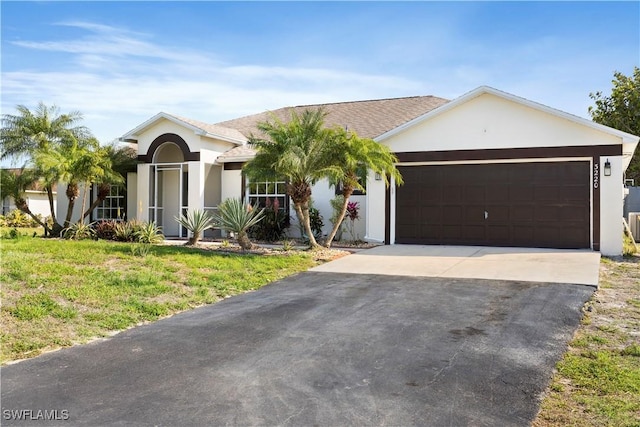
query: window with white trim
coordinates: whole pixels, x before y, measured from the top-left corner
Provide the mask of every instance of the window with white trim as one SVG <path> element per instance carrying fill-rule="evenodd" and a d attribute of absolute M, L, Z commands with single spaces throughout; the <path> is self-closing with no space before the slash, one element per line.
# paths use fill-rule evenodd
<path fill-rule="evenodd" d="M 286 193 L 286 183 L 283 181 L 259 181 L 253 182 L 249 181 L 247 184 L 247 199 L 250 204 L 255 207 L 263 208 L 267 206 L 267 203 L 277 203 L 279 209 L 285 212 L 288 212 L 288 197 Z"/>
<path fill-rule="evenodd" d="M 111 185 L 109 194 L 101 204 L 97 206 L 94 212 L 94 220 L 109 220 L 113 219 L 124 220 L 126 216 L 126 209 L 125 205 L 126 199 L 124 189 L 116 185 Z M 97 188 L 94 187 L 95 194 L 97 194 Z"/>

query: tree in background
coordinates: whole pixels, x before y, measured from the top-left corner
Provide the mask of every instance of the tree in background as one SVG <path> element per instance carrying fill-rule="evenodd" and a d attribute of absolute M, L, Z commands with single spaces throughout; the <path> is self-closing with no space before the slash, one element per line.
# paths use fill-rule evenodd
<path fill-rule="evenodd" d="M 60 110 L 55 106 L 48 107 L 44 103 L 40 102 L 33 112 L 23 105 L 17 105 L 17 115 L 2 115 L 2 127 L 0 131 L 0 160 L 10 159 L 36 170 L 36 174 L 42 179 L 43 189 L 47 192 L 53 225 L 52 231 L 45 228 L 45 232 L 52 232 L 55 236 L 61 232 L 62 226 L 58 223 L 54 206 L 53 187 L 59 180 L 54 171 L 40 168 L 33 161 L 33 157 L 39 152 L 56 148 L 65 141 L 83 139 L 90 136 L 89 130 L 85 127 L 78 124 L 83 118 L 81 113 L 77 111 L 65 114 L 60 114 Z"/>
<path fill-rule="evenodd" d="M 626 76 L 619 72 L 614 72 L 613 86 L 611 95 L 606 96 L 601 92 L 590 93 L 590 97 L 595 101 L 595 106 L 589 107 L 589 112 L 594 122 L 608 126 L 635 135 L 640 135 L 640 68 L 634 67 L 633 76 Z M 626 178 L 635 180 L 636 184 L 640 184 L 640 150 L 636 150 L 629 166 L 626 172 Z"/>
<path fill-rule="evenodd" d="M 120 150 L 112 147 L 102 147 L 87 128 L 77 124 L 83 119 L 79 111 L 61 115 L 58 108 L 41 103 L 32 111 L 22 105 L 16 107 L 18 115 L 3 115 L 0 136 L 1 160 L 10 159 L 15 162 L 22 162 L 24 168 L 31 170 L 35 180 L 40 182 L 47 193 L 53 224 L 52 229 L 45 225 L 45 234 L 59 236 L 63 228 L 69 226 L 75 203 L 80 196 L 80 188 L 84 186 L 84 191 L 81 222 L 97 205 L 92 204 L 85 213 L 87 190 L 91 184 L 119 184 L 125 181 L 114 162 L 125 159 L 123 165 L 134 161 L 130 152 L 125 149 Z M 68 214 L 62 225 L 58 221 L 54 207 L 53 188 L 60 180 L 67 184 L 66 194 L 69 202 Z M 103 189 L 98 191 L 98 198 L 102 195 Z"/>

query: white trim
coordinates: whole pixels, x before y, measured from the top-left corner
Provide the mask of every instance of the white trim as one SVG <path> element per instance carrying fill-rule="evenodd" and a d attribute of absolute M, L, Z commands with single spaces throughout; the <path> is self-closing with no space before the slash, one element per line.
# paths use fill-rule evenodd
<path fill-rule="evenodd" d="M 429 112 L 374 138 L 378 142 L 385 140 L 419 123 L 442 114 L 483 94 L 489 94 L 523 105 L 570 121 L 617 137 L 621 138 L 623 143 L 637 144 L 640 139 L 640 137 L 606 126 L 599 124 L 587 119 L 573 115 L 527 99 L 487 86 L 481 86 Z"/>
<path fill-rule="evenodd" d="M 389 187 L 389 196 L 390 200 L 389 205 L 390 205 L 389 212 L 390 217 L 389 242 L 391 245 L 395 244 L 396 226 L 396 184 L 395 180 L 393 176 L 391 176 Z"/>
<path fill-rule="evenodd" d="M 395 163 L 398 166 L 416 166 L 439 165 L 477 164 L 486 164 L 509 163 L 528 163 L 551 162 L 582 161 L 587 161 L 592 160 L 592 157 L 558 157 L 556 158 L 523 158 L 501 159 L 475 160 L 446 161 L 404 162 Z"/>

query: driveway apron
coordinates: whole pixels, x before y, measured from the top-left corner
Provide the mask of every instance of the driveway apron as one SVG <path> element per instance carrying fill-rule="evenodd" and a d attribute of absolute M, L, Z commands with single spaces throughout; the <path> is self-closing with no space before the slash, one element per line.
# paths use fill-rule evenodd
<path fill-rule="evenodd" d="M 529 424 L 537 412 L 539 398 L 580 319 L 582 307 L 596 289 L 589 285 L 524 281 L 309 271 L 274 283 L 255 291 L 120 333 L 112 338 L 47 354 L 2 368 L 2 425 L 315 425 L 330 426 L 401 425 L 483 425 L 520 426 Z M 44 421 L 46 415 L 57 415 L 58 420 Z"/>

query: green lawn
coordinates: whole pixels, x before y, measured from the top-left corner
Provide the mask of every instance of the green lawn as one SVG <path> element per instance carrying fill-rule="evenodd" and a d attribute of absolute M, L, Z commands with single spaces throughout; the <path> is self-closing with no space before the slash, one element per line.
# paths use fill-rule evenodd
<path fill-rule="evenodd" d="M 205 304 L 213 303 L 223 298 L 258 288 L 270 282 L 309 268 L 315 263 L 313 257 L 305 253 L 266 255 L 237 254 L 174 246 L 153 246 L 147 256 L 133 256 L 131 244 L 102 241 L 68 241 L 52 239 L 29 237 L 1 240 L 1 322 L 2 363 L 35 356 L 44 351 L 88 341 L 93 338 L 107 336 L 116 331 Z"/>
<path fill-rule="evenodd" d="M 583 320 L 561 361 L 556 366 L 557 370 L 541 406 L 541 410 L 533 424 L 534 427 L 564 426 L 586 427 L 591 426 L 640 427 L 640 256 L 616 259 L 602 258 L 600 272 L 600 287 L 585 307 Z"/>

